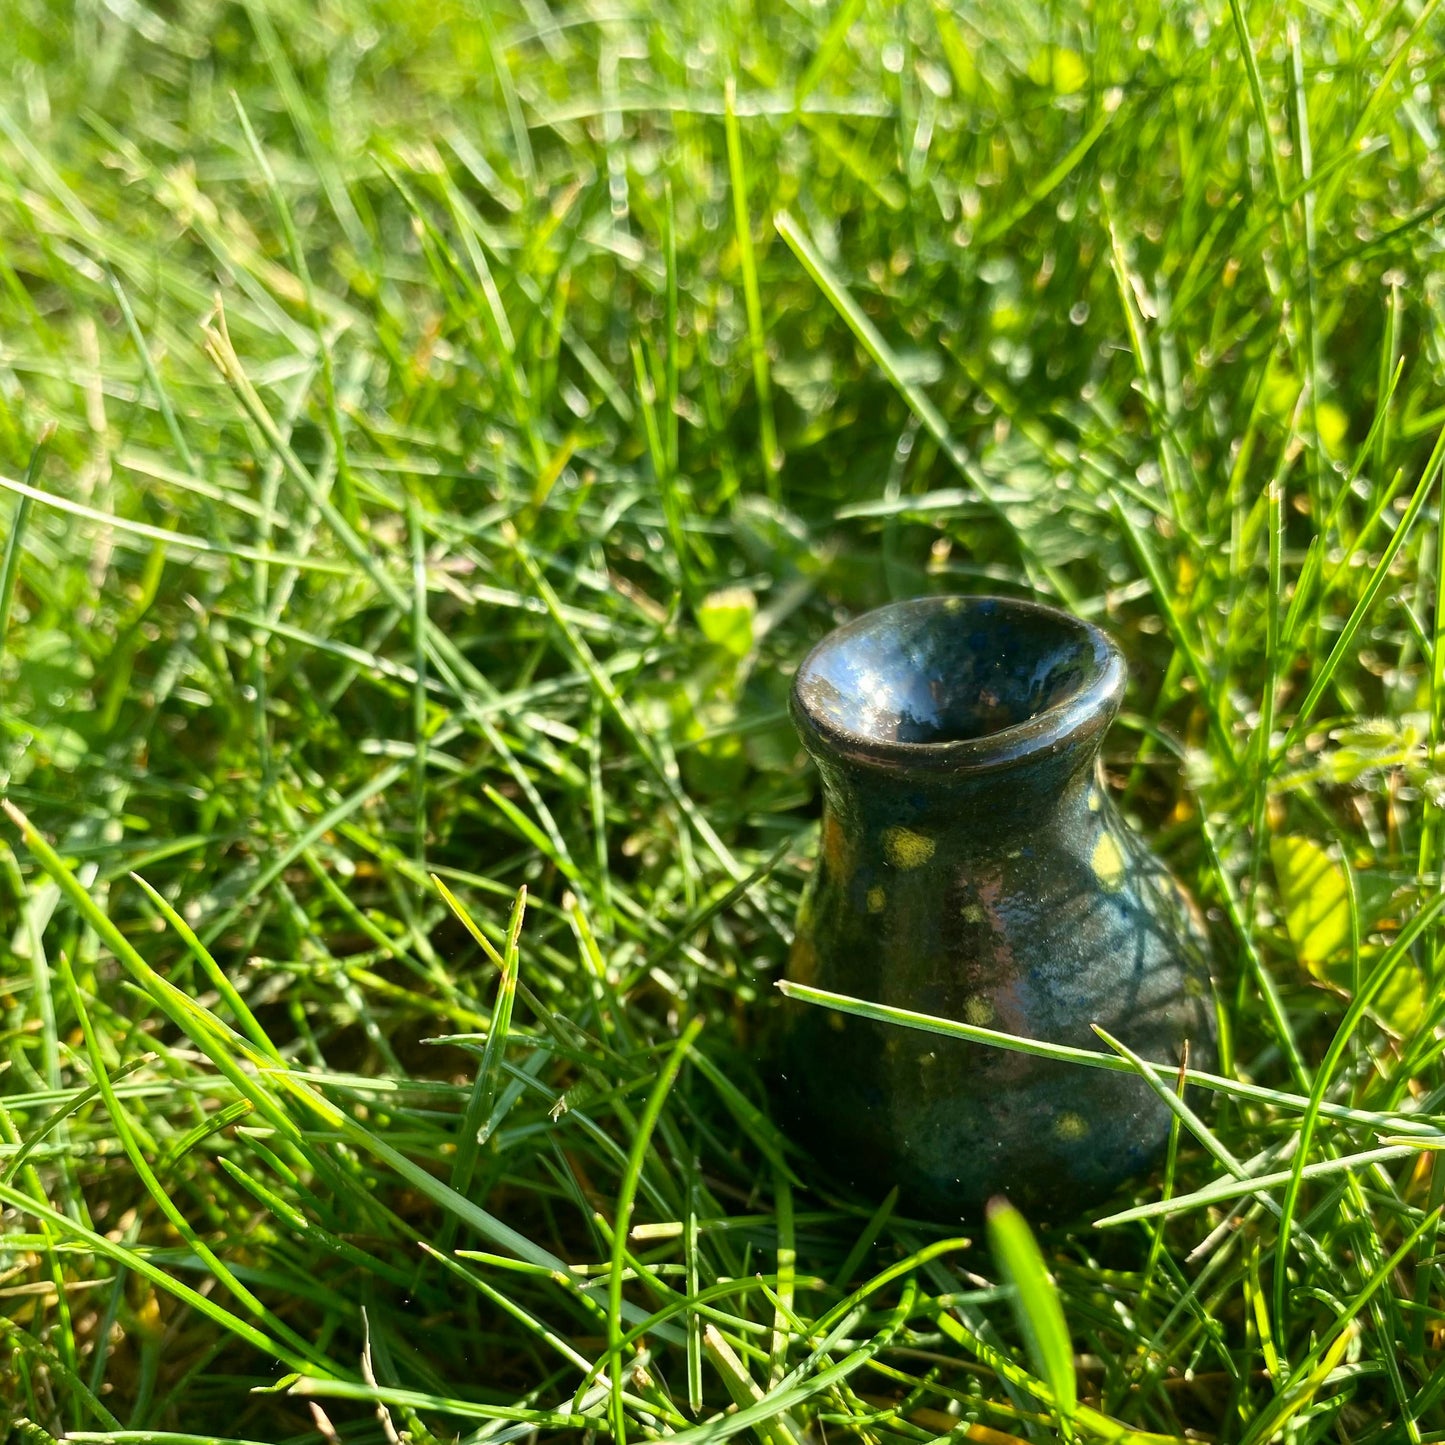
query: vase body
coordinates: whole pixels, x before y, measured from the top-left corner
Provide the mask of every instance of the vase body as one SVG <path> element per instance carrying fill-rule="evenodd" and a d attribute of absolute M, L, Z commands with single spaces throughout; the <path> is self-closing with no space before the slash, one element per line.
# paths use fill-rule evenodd
<path fill-rule="evenodd" d="M 823 779 L 820 857 L 802 903 L 788 975 L 818 988 L 1019 1035 L 1104 1052 L 1094 1022 L 1152 1062 L 1176 1064 L 1187 1040 L 1192 1067 L 1213 1068 L 1217 1045 L 1205 935 L 1184 891 L 1120 818 L 1097 781 L 1099 745 L 1121 702 L 1126 673 L 1119 651 L 1099 629 L 1052 608 L 994 598 L 929 598 L 882 607 L 833 632 L 807 657 L 793 686 L 793 717 Z M 773 1051 L 774 1102 L 785 1123 L 833 1175 L 874 1196 L 896 1185 L 907 1210 L 943 1220 L 970 1217 L 995 1193 L 1045 1213 L 1074 1213 L 1148 1166 L 1168 1139 L 1168 1107 L 1136 1076 L 1054 1061 L 867 1020 L 789 999 Z"/>

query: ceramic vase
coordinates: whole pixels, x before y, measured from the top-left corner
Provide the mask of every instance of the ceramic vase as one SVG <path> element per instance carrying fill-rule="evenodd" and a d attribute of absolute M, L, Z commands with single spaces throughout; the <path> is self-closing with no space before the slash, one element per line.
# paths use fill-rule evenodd
<path fill-rule="evenodd" d="M 1090 1024 L 1097 1023 L 1149 1061 L 1173 1064 L 1187 1043 L 1193 1067 L 1215 1066 L 1216 1034 L 1204 930 L 1189 898 L 1113 807 L 1098 778 L 1100 744 L 1121 703 L 1127 673 L 1119 648 L 1096 626 L 1050 607 L 1002 598 L 937 596 L 883 606 L 835 630 L 801 663 L 792 692 L 792 715 L 824 785 L 820 855 L 802 903 L 788 977 L 842 994 L 1033 1038 L 1105 1052 Z M 905 1210 L 943 1220 L 971 1217 L 995 1193 L 1052 1216 L 1080 1210 L 1152 1164 L 1168 1138 L 1170 1111 L 1141 1079 L 884 1024 L 792 1000 L 784 1004 L 772 1062 L 776 1111 L 830 1175 L 876 1197 L 896 1183 Z"/>

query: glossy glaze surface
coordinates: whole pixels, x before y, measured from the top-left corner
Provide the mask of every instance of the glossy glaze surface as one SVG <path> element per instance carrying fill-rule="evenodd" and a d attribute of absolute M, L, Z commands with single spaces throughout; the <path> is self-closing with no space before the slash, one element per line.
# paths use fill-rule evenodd
<path fill-rule="evenodd" d="M 1096 1021 L 1148 1059 L 1173 1063 L 1187 1037 L 1195 1067 L 1212 1067 L 1216 1045 L 1205 937 L 1178 883 L 1121 820 L 1096 780 L 1099 745 L 1121 702 L 1126 673 L 1117 647 L 1099 629 L 1054 609 L 1001 598 L 926 598 L 879 608 L 830 634 L 800 666 L 792 696 L 793 715 L 825 787 L 820 857 L 802 905 L 788 976 L 833 991 L 1097 1051 Z M 864 1021 L 796 1002 L 787 1004 L 773 1050 L 777 1112 L 828 1172 L 875 1196 L 897 1182 L 907 1208 L 942 1219 L 968 1217 L 995 1192 L 1057 1214 L 1086 1206 L 1150 1164 L 1168 1138 L 1169 1111 L 1145 1085 L 1131 1078 Z"/>

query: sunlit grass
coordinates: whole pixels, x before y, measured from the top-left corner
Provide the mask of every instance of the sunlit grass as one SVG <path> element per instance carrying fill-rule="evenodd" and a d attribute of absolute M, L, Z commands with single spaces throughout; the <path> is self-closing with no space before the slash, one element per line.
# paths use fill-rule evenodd
<path fill-rule="evenodd" d="M 1438 1209 L 1445 1200 L 1440 931 L 1445 663 L 1439 473 L 1445 442 L 1441 25 L 1433 9 L 888 6 L 486 6 L 197 0 L 184 6 L 17 3 L 0 53 L 0 779 L 12 811 L 0 839 L 0 1428 L 19 1441 L 504 1441 L 534 1438 L 825 1440 L 1445 1441 Z M 1089 1066 L 1141 1071 L 1177 1108 L 1167 1164 L 1085 1218 L 1032 1223 L 1051 1288 L 1016 1217 L 944 1230 L 835 1190 L 771 1123 L 753 1059 L 781 975 L 818 799 L 784 710 L 792 666 L 836 619 L 889 598 L 950 589 L 1048 597 L 1109 626 L 1132 660 L 1130 702 L 1106 749 L 1109 785 L 1198 897 L 1216 941 L 1224 1057 L 1203 1098 L 1104 1039 Z"/>

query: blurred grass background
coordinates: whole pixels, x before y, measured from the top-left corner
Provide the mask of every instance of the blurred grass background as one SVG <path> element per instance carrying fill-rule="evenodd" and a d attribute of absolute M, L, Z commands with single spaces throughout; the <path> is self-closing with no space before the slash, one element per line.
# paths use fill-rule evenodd
<path fill-rule="evenodd" d="M 1437 477 L 1445 412 L 1441 25 L 1434 2 L 1092 6 L 548 2 L 9 0 L 0 73 L 0 783 L 17 809 L 0 842 L 0 1424 L 17 1440 L 344 1442 L 552 1438 L 826 1440 L 1445 1441 L 1445 1341 L 1436 1218 L 1445 1191 L 1439 923 L 1445 619 Z M 818 794 L 783 711 L 792 666 L 835 621 L 888 598 L 945 590 L 1009 592 L 1060 601 L 1114 631 L 1134 665 L 1129 707 L 1107 746 L 1108 783 L 1201 899 L 1217 941 L 1226 1073 L 1256 1087 L 1185 1123 L 1164 1174 L 1137 1182 L 1104 1230 L 1081 1218 L 1038 1229 L 1072 1346 L 1041 1359 L 1009 1310 L 1050 1287 L 877 1201 L 837 1198 L 768 1122 L 752 1056 L 810 855 Z"/>

